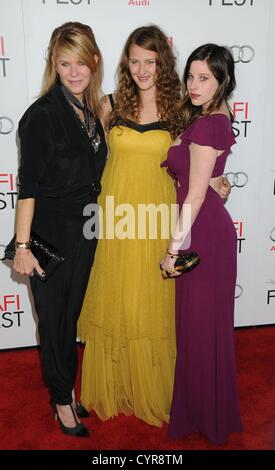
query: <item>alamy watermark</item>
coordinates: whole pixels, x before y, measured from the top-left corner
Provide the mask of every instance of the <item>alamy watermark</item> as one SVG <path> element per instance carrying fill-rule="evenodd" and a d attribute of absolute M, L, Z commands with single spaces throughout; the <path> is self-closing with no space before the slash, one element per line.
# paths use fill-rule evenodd
<path fill-rule="evenodd" d="M 84 224 L 83 231 L 85 238 L 90 239 L 96 238 L 101 239 L 117 239 L 121 240 L 130 239 L 137 239 L 141 240 L 148 239 L 165 239 L 169 240 L 172 236 L 177 224 L 177 239 L 184 241 L 180 249 L 186 249 L 190 246 L 191 236 L 190 232 L 191 222 L 191 204 L 186 204 L 181 208 L 184 212 L 184 216 L 181 224 L 179 224 L 179 217 L 180 209 L 178 204 L 168 204 L 162 203 L 158 205 L 151 203 L 146 204 L 141 203 L 134 206 L 128 203 L 115 204 L 115 200 L 114 196 L 106 196 L 104 208 L 98 204 L 89 204 L 84 207 L 83 215 L 90 218 Z"/>

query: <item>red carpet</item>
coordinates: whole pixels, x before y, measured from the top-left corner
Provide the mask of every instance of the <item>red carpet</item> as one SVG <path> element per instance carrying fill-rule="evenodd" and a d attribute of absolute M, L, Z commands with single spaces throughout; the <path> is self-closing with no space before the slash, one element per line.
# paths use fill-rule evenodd
<path fill-rule="evenodd" d="M 236 341 L 239 388 L 244 429 L 244 433 L 232 435 L 226 446 L 212 446 L 202 435 L 192 434 L 183 440 L 173 441 L 166 439 L 167 427 L 157 428 L 148 425 L 133 416 L 127 417 L 122 415 L 102 423 L 94 414 L 84 422 L 92 433 L 91 438 L 74 438 L 62 434 L 50 408 L 48 393 L 42 382 L 38 348 L 0 352 L 0 374 L 1 378 L 0 395 L 0 449 L 5 450 L 64 449 L 103 450 L 107 449 L 166 450 L 208 450 L 221 449 L 250 450 L 254 449 L 271 450 L 275 425 L 275 327 L 242 328 L 235 331 Z M 80 357 L 83 351 L 79 347 Z"/>

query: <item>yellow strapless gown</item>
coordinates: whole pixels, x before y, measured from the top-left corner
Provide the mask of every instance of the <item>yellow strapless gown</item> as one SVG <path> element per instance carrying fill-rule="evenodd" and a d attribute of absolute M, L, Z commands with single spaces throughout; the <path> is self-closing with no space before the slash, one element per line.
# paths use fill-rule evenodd
<path fill-rule="evenodd" d="M 168 243 L 167 239 L 103 239 L 99 240 L 95 258 L 78 325 L 78 335 L 86 343 L 83 361 L 81 399 L 82 403 L 89 409 L 93 409 L 102 420 L 115 416 L 121 412 L 127 415 L 134 413 L 138 417 L 150 424 L 160 426 L 163 421 L 168 422 L 172 395 L 175 358 L 175 318 L 174 280 L 162 280 L 159 265 L 160 260 L 164 257 Z M 131 204 L 134 208 L 137 216 L 137 204 L 171 204 L 176 202 L 175 189 L 171 179 L 160 165 L 166 158 L 171 139 L 168 131 L 159 129 L 153 125 L 124 126 L 112 128 L 109 134 L 110 157 L 107 162 L 102 181 L 103 190 L 98 201 L 105 212 L 106 196 L 114 196 L 114 204 Z M 115 220 L 116 223 L 123 218 L 121 213 Z M 106 226 L 102 226 L 105 235 Z M 160 225 L 157 233 L 160 237 Z"/>

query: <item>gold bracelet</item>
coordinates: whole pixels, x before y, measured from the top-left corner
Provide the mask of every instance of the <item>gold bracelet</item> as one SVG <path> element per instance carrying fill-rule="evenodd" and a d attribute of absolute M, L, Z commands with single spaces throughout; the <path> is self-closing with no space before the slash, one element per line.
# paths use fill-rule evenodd
<path fill-rule="evenodd" d="M 173 253 L 169 252 L 169 251 L 168 249 L 166 253 L 167 255 L 168 256 L 172 259 L 177 258 L 179 258 L 179 255 L 177 253 Z"/>
<path fill-rule="evenodd" d="M 22 242 L 16 241 L 15 246 L 17 247 L 15 248 L 30 249 L 30 243 L 31 245 L 30 241 L 26 242 Z"/>

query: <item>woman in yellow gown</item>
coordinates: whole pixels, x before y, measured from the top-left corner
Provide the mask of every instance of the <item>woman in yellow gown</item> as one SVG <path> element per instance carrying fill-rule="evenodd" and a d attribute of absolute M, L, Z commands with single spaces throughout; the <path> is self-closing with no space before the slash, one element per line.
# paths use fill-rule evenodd
<path fill-rule="evenodd" d="M 147 219 L 146 234 L 138 233 L 139 228 L 145 229 L 138 216 L 138 204 L 165 204 L 169 209 L 175 201 L 175 190 L 171 179 L 160 165 L 165 159 L 173 137 L 180 132 L 181 86 L 175 70 L 175 59 L 166 37 L 158 28 L 154 26 L 139 28 L 130 35 L 124 50 L 120 66 L 120 77 L 115 108 L 111 113 L 110 130 L 108 137 L 110 152 L 102 182 L 102 191 L 99 201 L 105 218 L 106 200 L 109 207 L 112 195 L 115 210 L 119 204 L 130 204 L 135 214 L 133 225 L 129 228 L 128 236 L 135 234 L 135 238 L 120 239 L 116 236 L 112 239 L 107 239 L 110 230 L 104 221 L 102 233 L 103 238 L 99 240 L 93 267 L 79 322 L 79 335 L 86 343 L 83 361 L 81 400 L 86 407 L 95 411 L 102 420 L 121 413 L 134 414 L 148 423 L 159 426 L 163 420 L 168 422 L 172 393 L 175 357 L 174 296 L 174 280 L 163 282 L 160 271 L 159 261 L 167 244 L 167 221 L 158 216 L 157 237 L 149 239 L 150 226 Z M 108 97 L 105 101 L 105 114 L 112 110 Z M 126 215 L 121 213 L 115 219 L 115 224 Z M 166 234 L 166 238 L 161 238 L 161 228 Z M 129 83 L 133 92 L 129 95 Z M 110 226 L 110 214 L 106 216 Z"/>
<path fill-rule="evenodd" d="M 172 391 L 175 354 L 174 311 L 174 281 L 164 282 L 161 277 L 158 263 L 167 244 L 167 239 L 121 239 L 116 238 L 99 240 L 94 263 L 80 318 L 80 335 L 86 342 L 83 364 L 81 402 L 89 408 L 93 408 L 102 420 L 122 412 L 126 414 L 134 413 L 148 423 L 157 425 L 168 420 Z M 168 131 L 149 128 L 143 132 L 123 125 L 122 131 L 116 127 L 112 128 L 109 135 L 110 155 L 102 182 L 103 192 L 99 201 L 105 215 L 106 196 L 114 196 L 115 207 L 126 202 L 136 209 L 139 203 L 170 204 L 174 201 L 175 191 L 168 179 L 168 175 L 159 166 L 165 156 L 171 140 Z"/>
<path fill-rule="evenodd" d="M 157 26 L 137 28 L 129 37 L 124 48 L 119 68 L 119 84 L 113 111 L 108 96 L 104 101 L 104 114 L 107 118 L 109 131 L 108 138 L 109 154 L 102 180 L 102 192 L 98 201 L 103 211 L 102 237 L 99 241 L 91 274 L 78 325 L 78 336 L 86 342 L 82 370 L 81 402 L 89 409 L 93 409 L 100 418 L 104 420 L 122 413 L 135 415 L 150 424 L 160 426 L 163 421 L 168 423 L 171 404 L 176 350 L 175 345 L 175 319 L 174 280 L 162 281 L 159 263 L 167 246 L 169 223 L 166 218 L 158 219 L 156 239 L 150 238 L 150 226 L 143 234 L 144 224 L 140 224 L 139 209 L 141 204 L 170 208 L 169 215 L 174 214 L 170 207 L 177 199 L 172 179 L 160 165 L 165 160 L 170 143 L 182 130 L 182 109 L 181 84 L 175 69 L 175 58 L 165 35 Z M 113 211 L 107 212 L 113 206 L 117 214 L 114 218 L 114 236 L 112 240 Z M 131 207 L 133 218 L 126 219 Z M 128 204 L 124 208 L 119 204 Z M 123 229 L 127 238 L 123 238 Z"/>

